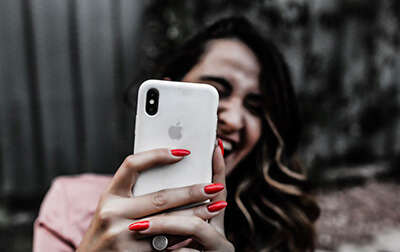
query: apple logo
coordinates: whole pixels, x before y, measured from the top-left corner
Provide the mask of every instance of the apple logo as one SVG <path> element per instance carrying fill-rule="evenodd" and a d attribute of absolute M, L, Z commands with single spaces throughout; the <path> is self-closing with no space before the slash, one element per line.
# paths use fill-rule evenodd
<path fill-rule="evenodd" d="M 177 126 L 173 126 L 169 127 L 168 133 L 170 138 L 173 139 L 179 140 L 180 139 L 183 137 L 182 133 L 182 129 L 184 129 L 180 126 L 180 122 L 179 122 L 175 125 Z"/>

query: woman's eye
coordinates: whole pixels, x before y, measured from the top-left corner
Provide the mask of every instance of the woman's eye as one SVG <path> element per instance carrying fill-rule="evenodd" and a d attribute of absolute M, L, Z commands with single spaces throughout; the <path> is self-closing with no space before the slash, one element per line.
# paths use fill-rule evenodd
<path fill-rule="evenodd" d="M 228 97 L 229 95 L 225 90 L 221 89 L 217 89 L 219 96 L 221 99 L 224 98 Z"/>
<path fill-rule="evenodd" d="M 255 100 L 245 100 L 244 104 L 246 108 L 251 113 L 255 115 L 260 116 L 263 114 L 263 106 L 261 100 L 257 100 L 259 99 Z"/>
<path fill-rule="evenodd" d="M 212 82 L 213 83 L 207 83 L 211 85 L 216 89 L 218 93 L 220 98 L 225 98 L 229 96 L 229 93 L 228 92 L 221 84 Z"/>

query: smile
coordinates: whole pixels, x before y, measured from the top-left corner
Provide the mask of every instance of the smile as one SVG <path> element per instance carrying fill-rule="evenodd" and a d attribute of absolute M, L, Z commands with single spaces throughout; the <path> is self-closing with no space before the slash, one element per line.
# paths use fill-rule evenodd
<path fill-rule="evenodd" d="M 235 144 L 229 141 L 222 139 L 221 139 L 224 149 L 224 156 L 225 158 L 229 156 L 229 155 L 233 153 L 235 148 L 234 149 Z"/>

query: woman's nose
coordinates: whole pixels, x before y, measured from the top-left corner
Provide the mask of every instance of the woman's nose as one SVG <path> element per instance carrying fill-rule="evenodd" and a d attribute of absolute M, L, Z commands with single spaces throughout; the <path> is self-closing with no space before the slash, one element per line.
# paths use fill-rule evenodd
<path fill-rule="evenodd" d="M 223 101 L 220 102 L 220 104 L 218 118 L 221 129 L 224 133 L 231 133 L 240 130 L 243 126 L 244 125 L 243 118 L 243 114 L 242 103 L 241 99 L 237 99 L 231 98 L 231 99 Z"/>

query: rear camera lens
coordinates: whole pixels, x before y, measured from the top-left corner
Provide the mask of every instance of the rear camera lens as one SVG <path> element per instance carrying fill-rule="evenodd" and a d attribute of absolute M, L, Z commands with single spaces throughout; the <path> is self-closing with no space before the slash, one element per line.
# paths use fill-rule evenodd
<path fill-rule="evenodd" d="M 159 93 L 157 89 L 153 88 L 149 90 L 148 91 L 146 95 L 146 113 L 150 115 L 155 115 L 158 111 Z"/>

